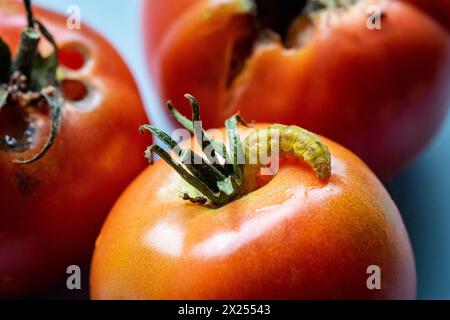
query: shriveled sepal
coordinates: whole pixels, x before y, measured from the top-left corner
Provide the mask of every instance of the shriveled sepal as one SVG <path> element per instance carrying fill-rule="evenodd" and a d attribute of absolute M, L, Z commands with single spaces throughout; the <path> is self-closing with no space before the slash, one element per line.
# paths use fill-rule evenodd
<path fill-rule="evenodd" d="M 51 147 L 60 129 L 61 123 L 63 97 L 57 82 L 58 54 L 58 49 L 56 41 L 42 22 L 34 18 L 30 0 L 24 0 L 27 17 L 28 27 L 22 32 L 18 52 L 15 57 L 12 57 L 10 49 L 4 41 L 0 39 L 0 109 L 6 105 L 10 100 L 14 102 L 15 107 L 25 108 L 32 107 L 39 104 L 40 100 L 45 101 L 49 108 L 49 112 L 51 119 L 51 128 L 49 136 L 43 148 L 29 159 L 21 159 L 14 161 L 23 164 L 33 163 L 42 157 Z M 53 51 L 50 55 L 45 57 L 40 54 L 38 47 L 42 37 L 52 45 Z"/>

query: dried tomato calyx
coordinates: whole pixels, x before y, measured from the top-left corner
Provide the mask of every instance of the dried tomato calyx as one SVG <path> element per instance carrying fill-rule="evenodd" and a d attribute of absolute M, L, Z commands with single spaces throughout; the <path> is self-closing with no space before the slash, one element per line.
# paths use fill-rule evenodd
<path fill-rule="evenodd" d="M 51 147 L 60 129 L 61 121 L 62 96 L 57 81 L 58 55 L 58 48 L 56 42 L 43 23 L 34 18 L 31 6 L 31 0 L 24 0 L 24 5 L 26 10 L 27 16 L 28 27 L 22 31 L 18 52 L 15 57 L 12 57 L 11 52 L 7 44 L 0 37 L 0 60 L 2 64 L 0 67 L 0 110 L 9 103 L 15 107 L 26 108 L 39 105 L 43 100 L 48 106 L 51 119 L 51 128 L 50 133 L 45 144 L 39 152 L 29 159 L 19 159 L 15 160 L 16 163 L 27 164 L 32 163 L 41 158 Z M 48 56 L 44 57 L 38 50 L 38 46 L 42 36 L 53 46 L 53 52 Z"/>

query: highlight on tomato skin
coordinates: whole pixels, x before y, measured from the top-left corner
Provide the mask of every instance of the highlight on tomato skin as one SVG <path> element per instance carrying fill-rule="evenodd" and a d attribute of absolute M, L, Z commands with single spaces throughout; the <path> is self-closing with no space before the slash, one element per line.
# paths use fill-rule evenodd
<path fill-rule="evenodd" d="M 450 78 L 450 41 L 446 23 L 447 1 L 393 0 L 359 0 L 348 7 L 326 8 L 301 17 L 293 15 L 304 9 L 306 1 L 240 0 L 215 1 L 201 0 L 192 1 L 174 0 L 166 1 L 150 0 L 143 3 L 143 13 L 148 65 L 162 104 L 167 98 L 179 105 L 183 114 L 188 115 L 190 107 L 180 98 L 186 92 L 192 92 L 205 107 L 204 123 L 207 128 L 220 127 L 226 118 L 238 111 L 246 118 L 262 122 L 277 122 L 297 125 L 329 137 L 350 149 L 363 159 L 382 180 L 387 180 L 404 168 L 421 152 L 437 133 L 447 113 L 450 100 L 448 85 Z M 381 29 L 368 29 L 368 5 L 377 5 L 382 9 Z"/>
<path fill-rule="evenodd" d="M 136 131 L 137 126 L 148 121 L 134 80 L 124 61 L 104 37 L 84 23 L 82 31 L 67 29 L 66 16 L 32 5 L 32 22 L 28 21 L 23 1 L 8 0 L 0 2 L 0 215 L 0 298 L 16 298 L 44 291 L 67 277 L 67 267 L 74 264 L 81 265 L 88 263 L 96 237 L 104 219 L 119 194 L 146 165 L 140 153 L 147 143 Z M 27 51 L 34 59 L 17 59 L 20 54 L 27 56 Z M 45 26 L 50 35 L 42 31 Z"/>
<path fill-rule="evenodd" d="M 193 124 L 171 107 L 170 111 L 186 130 L 195 133 L 195 137 L 181 144 L 179 150 L 169 136 L 151 125 L 141 126 L 143 132 L 151 131 L 174 151 L 171 155 L 156 145 L 149 146 L 146 155 L 152 164 L 142 172 L 120 197 L 109 214 L 96 243 L 90 274 L 90 294 L 93 299 L 365 299 L 414 299 L 416 294 L 416 278 L 413 254 L 407 233 L 397 208 L 382 184 L 365 164 L 350 151 L 330 140 L 297 127 L 287 127 L 276 124 L 257 124 L 249 128 L 237 125 L 240 121 L 235 117 L 228 119 L 225 128 L 208 133 L 201 130 L 193 131 Z M 248 161 L 251 150 L 264 150 L 280 155 L 270 161 L 279 160 L 278 171 L 268 179 L 260 180 L 262 164 L 258 162 L 256 171 Z M 228 160 L 216 163 L 205 155 L 204 162 L 185 162 L 199 141 L 207 141 L 200 148 L 207 151 L 209 145 Z M 378 290 L 373 290 L 370 282 L 371 270 L 381 270 L 381 278 Z M 244 153 L 246 161 L 241 163 L 231 155 Z M 274 140 L 268 132 L 281 130 Z M 324 171 L 315 170 L 317 164 L 325 164 Z M 156 153 L 162 158 L 153 162 L 152 152 Z M 196 106 L 195 99 L 188 95 L 191 105 Z M 279 154 L 274 151 L 275 145 L 281 147 Z M 194 107 L 194 121 L 199 119 Z M 211 164 L 218 172 L 207 169 Z"/>

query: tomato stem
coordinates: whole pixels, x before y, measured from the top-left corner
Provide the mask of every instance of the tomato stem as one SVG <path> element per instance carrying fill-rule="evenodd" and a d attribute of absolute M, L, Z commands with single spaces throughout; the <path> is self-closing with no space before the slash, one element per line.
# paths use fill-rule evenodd
<path fill-rule="evenodd" d="M 24 75 L 29 79 L 30 77 L 33 61 L 37 52 L 40 40 L 40 36 L 38 32 L 32 28 L 26 28 L 21 34 L 21 40 L 19 46 L 18 52 L 14 60 L 12 68 L 12 72 L 19 72 Z"/>
<path fill-rule="evenodd" d="M 27 15 L 28 26 L 29 28 L 33 28 L 34 26 L 34 21 L 32 9 L 31 4 L 31 0 L 24 0 L 24 4 Z"/>

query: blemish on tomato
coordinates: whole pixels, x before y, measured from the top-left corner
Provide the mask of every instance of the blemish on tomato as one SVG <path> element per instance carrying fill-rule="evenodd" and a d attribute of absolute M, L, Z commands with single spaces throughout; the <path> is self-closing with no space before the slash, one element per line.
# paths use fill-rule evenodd
<path fill-rule="evenodd" d="M 33 194 L 36 191 L 40 184 L 40 181 L 34 177 L 25 173 L 26 172 L 20 171 L 16 174 L 16 185 L 21 194 L 25 196 L 29 196 Z"/>

